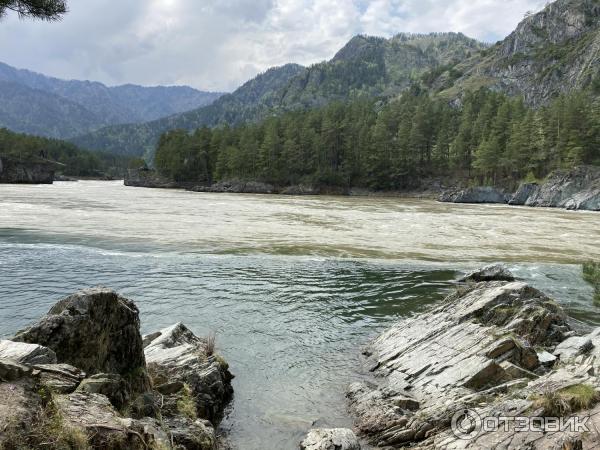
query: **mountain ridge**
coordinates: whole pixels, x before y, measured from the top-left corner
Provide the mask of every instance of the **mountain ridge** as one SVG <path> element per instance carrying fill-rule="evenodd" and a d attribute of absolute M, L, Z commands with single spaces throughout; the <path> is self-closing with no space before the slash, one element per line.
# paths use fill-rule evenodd
<path fill-rule="evenodd" d="M 222 93 L 203 92 L 186 86 L 159 86 L 147 87 L 130 84 L 109 87 L 97 81 L 64 80 L 23 69 L 18 69 L 0 62 L 0 82 L 22 86 L 18 91 L 22 101 L 9 88 L 9 84 L 3 84 L 0 90 L 0 98 L 11 98 L 14 109 L 3 108 L 4 121 L 0 121 L 0 126 L 7 126 L 15 131 L 38 134 L 44 136 L 56 138 L 68 138 L 112 124 L 122 123 L 143 122 L 185 111 L 208 104 L 220 97 Z M 70 119 L 75 123 L 81 123 L 81 117 L 59 118 L 55 116 L 37 117 L 38 121 L 35 127 L 29 127 L 30 111 L 47 108 L 60 111 L 67 107 L 61 104 L 78 104 L 82 109 L 79 113 L 89 122 L 85 128 L 76 130 L 63 126 L 63 122 Z M 38 104 L 40 93 L 44 93 L 42 104 Z M 19 127 L 19 121 L 23 122 Z"/>

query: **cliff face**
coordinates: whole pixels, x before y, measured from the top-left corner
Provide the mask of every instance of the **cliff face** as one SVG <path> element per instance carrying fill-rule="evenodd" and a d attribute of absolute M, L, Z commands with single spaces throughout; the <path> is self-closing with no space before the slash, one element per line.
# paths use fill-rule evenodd
<path fill-rule="evenodd" d="M 55 168 L 52 163 L 42 162 L 36 162 L 20 161 L 4 157 L 0 157 L 0 183 L 27 184 L 52 184 L 54 180 Z"/>
<path fill-rule="evenodd" d="M 508 37 L 483 53 L 457 66 L 464 75 L 453 87 L 447 91 L 447 95 L 455 95 L 462 91 L 483 86 L 504 92 L 510 95 L 522 95 L 530 105 L 538 106 L 544 104 L 556 95 L 587 87 L 598 79 L 598 71 L 600 67 L 600 4 L 594 0 L 559 0 L 548 5 L 539 13 L 526 17 Z"/>

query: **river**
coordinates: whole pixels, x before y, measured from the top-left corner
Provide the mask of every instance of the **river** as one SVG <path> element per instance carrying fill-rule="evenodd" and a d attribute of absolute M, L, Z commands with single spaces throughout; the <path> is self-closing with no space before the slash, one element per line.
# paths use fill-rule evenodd
<path fill-rule="evenodd" d="M 600 310 L 591 303 L 592 289 L 581 280 L 581 261 L 600 258 L 600 217 L 597 213 L 501 206 L 441 204 L 433 201 L 367 197 L 296 197 L 202 193 L 124 187 L 121 182 L 80 181 L 76 183 L 58 182 L 51 186 L 0 185 L 0 336 L 7 337 L 41 315 L 62 296 L 87 286 L 106 285 L 135 300 L 141 311 L 142 332 L 149 332 L 181 320 L 200 336 L 216 331 L 218 351 L 226 357 L 234 374 L 235 399 L 221 427 L 236 450 L 293 450 L 312 423 L 327 426 L 350 426 L 344 399 L 345 385 L 363 376 L 358 349 L 401 316 L 416 313 L 450 292 L 457 274 L 486 262 L 504 261 L 517 275 L 558 299 L 575 319 L 600 324 Z"/>

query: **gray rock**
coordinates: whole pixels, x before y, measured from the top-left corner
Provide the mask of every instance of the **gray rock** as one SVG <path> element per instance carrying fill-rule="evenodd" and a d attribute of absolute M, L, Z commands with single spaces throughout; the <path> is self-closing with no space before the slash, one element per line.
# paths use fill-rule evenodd
<path fill-rule="evenodd" d="M 168 429 L 176 448 L 180 448 L 188 450 L 216 450 L 217 442 L 215 431 L 210 422 L 201 419 L 195 420 L 184 417 L 178 417 L 174 418 L 169 418 L 162 420 Z"/>
<path fill-rule="evenodd" d="M 507 194 L 500 190 L 492 187 L 476 187 L 472 188 L 469 188 L 456 191 L 445 192 L 440 196 L 439 201 L 453 203 L 493 203 L 504 204 L 508 203 L 510 197 Z"/>
<path fill-rule="evenodd" d="M 347 393 L 357 429 L 368 437 L 373 445 L 381 447 L 413 446 L 425 449 L 461 448 L 460 439 L 448 432 L 451 417 L 462 408 L 489 408 L 488 414 L 495 415 L 521 407 L 523 412 L 532 406 L 532 399 L 554 386 L 560 388 L 584 382 L 591 377 L 584 368 L 585 378 L 577 378 L 582 370 L 565 371 L 556 378 L 536 373 L 541 363 L 534 348 L 552 348 L 564 338 L 561 330 L 569 330 L 566 315 L 558 305 L 539 291 L 521 282 L 493 281 L 470 285 L 449 297 L 438 306 L 423 314 L 404 319 L 376 339 L 366 351 L 378 380 L 377 385 L 370 386 L 364 383 L 353 383 Z M 409 405 L 402 401 L 408 394 L 417 402 Z M 517 400 L 512 397 L 517 389 L 522 391 Z M 495 448 L 490 446 L 473 445 L 472 448 Z"/>
<path fill-rule="evenodd" d="M 0 449 L 25 449 L 29 448 L 27 440 L 23 438 L 32 432 L 35 426 L 35 421 L 36 415 L 42 406 L 42 402 L 40 397 L 37 393 L 38 387 L 33 378 L 28 376 L 24 376 L 16 381 L 6 382 L 0 382 Z M 0 361 L 0 370 L 2 370 L 2 361 Z"/>
<path fill-rule="evenodd" d="M 42 345 L 51 349 L 55 352 L 59 362 L 75 366 L 89 374 L 106 373 L 117 373 L 124 377 L 129 384 L 133 392 L 143 392 L 149 389 L 150 383 L 147 374 L 141 336 L 139 330 L 139 312 L 134 303 L 111 290 L 103 288 L 95 288 L 81 291 L 65 298 L 52 307 L 49 313 L 32 326 L 18 333 L 12 340 Z"/>
<path fill-rule="evenodd" d="M 20 379 L 31 374 L 32 371 L 30 367 L 27 366 L 10 359 L 0 359 L 0 381 L 10 382 L 11 381 L 15 381 Z"/>
<path fill-rule="evenodd" d="M 34 368 L 41 373 L 39 376 L 41 385 L 49 388 L 51 392 L 62 394 L 69 394 L 74 392 L 86 375 L 80 370 L 67 364 L 45 364 L 41 365 L 35 365 Z"/>
<path fill-rule="evenodd" d="M 104 395 L 84 392 L 77 392 L 69 395 L 55 396 L 54 403 L 65 424 L 73 429 L 80 430 L 80 432 L 87 436 L 90 446 L 95 449 L 109 448 L 113 450 L 146 450 L 151 445 L 161 443 L 168 446 L 162 448 L 170 448 L 164 432 L 157 423 L 147 419 L 143 422 L 139 422 L 132 419 L 122 419 Z"/>
<path fill-rule="evenodd" d="M 314 429 L 309 432 L 305 439 L 301 442 L 300 447 L 301 450 L 360 450 L 361 446 L 356 436 L 352 430 L 348 429 L 336 428 L 338 429 Z"/>
<path fill-rule="evenodd" d="M 23 364 L 53 364 L 57 362 L 56 354 L 51 349 L 35 344 L 31 344 L 6 340 L 0 340 L 0 358 L 6 359 L 10 359 Z"/>
<path fill-rule="evenodd" d="M 278 192 L 278 189 L 274 186 L 270 184 L 253 181 L 226 180 L 215 183 L 211 185 L 199 185 L 191 188 L 192 191 L 199 192 L 230 193 L 242 193 L 265 194 L 273 194 Z"/>
<path fill-rule="evenodd" d="M 553 174 L 534 192 L 529 196 L 525 203 L 527 206 L 556 207 L 574 210 L 587 210 L 600 211 L 600 167 L 592 166 L 581 166 L 568 171 L 557 171 Z"/>
<path fill-rule="evenodd" d="M 316 195 L 320 194 L 320 189 L 310 185 L 295 185 L 284 188 L 280 193 L 283 195 L 293 195 L 297 196 L 306 195 Z"/>
<path fill-rule="evenodd" d="M 110 401 L 113 406 L 118 409 L 122 408 L 128 403 L 130 396 L 128 383 L 118 374 L 96 374 L 83 380 L 78 387 L 76 391 L 100 394 L 105 395 Z"/>
<path fill-rule="evenodd" d="M 178 323 L 146 338 L 147 345 L 144 349 L 147 363 L 155 385 L 177 382 L 185 383 L 189 386 L 196 403 L 198 417 L 209 420 L 216 424 L 221 416 L 224 408 L 230 399 L 233 391 L 231 384 L 232 376 L 223 360 L 212 355 L 207 355 L 206 342 L 196 336 L 186 327 L 182 324 Z"/>
<path fill-rule="evenodd" d="M 162 176 L 152 169 L 141 168 L 139 169 L 130 169 L 128 170 L 124 180 L 124 185 L 132 187 L 159 188 L 181 188 L 182 186 L 174 181 Z"/>
<path fill-rule="evenodd" d="M 515 194 L 512 197 L 509 202 L 510 205 L 525 205 L 528 199 L 533 196 L 536 195 L 539 188 L 539 185 L 536 183 L 523 183 L 519 188 Z"/>
<path fill-rule="evenodd" d="M 514 281 L 515 279 L 514 275 L 503 265 L 490 265 L 480 269 L 474 271 L 469 273 L 463 277 L 458 280 L 461 282 L 471 282 L 504 281 Z"/>

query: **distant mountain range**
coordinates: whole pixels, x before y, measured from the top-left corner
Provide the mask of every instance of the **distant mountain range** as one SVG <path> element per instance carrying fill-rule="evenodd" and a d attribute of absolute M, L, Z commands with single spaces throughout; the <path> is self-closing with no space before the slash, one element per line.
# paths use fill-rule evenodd
<path fill-rule="evenodd" d="M 221 96 L 221 93 L 203 92 L 186 86 L 162 87 L 146 87 L 131 85 L 109 87 L 97 82 L 57 79 L 26 70 L 20 70 L 0 62 L 0 127 L 5 127 L 15 131 L 55 138 L 71 138 L 109 125 L 145 122 L 208 105 Z"/>

